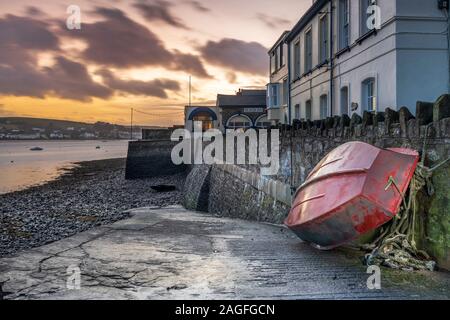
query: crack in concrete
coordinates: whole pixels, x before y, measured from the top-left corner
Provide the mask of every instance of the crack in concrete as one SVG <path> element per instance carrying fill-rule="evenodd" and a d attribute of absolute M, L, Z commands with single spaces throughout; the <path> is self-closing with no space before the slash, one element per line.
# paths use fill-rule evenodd
<path fill-rule="evenodd" d="M 106 235 L 114 232 L 114 230 L 110 229 L 108 230 L 103 232 L 77 245 L 50 255 L 42 259 L 38 262 L 38 272 L 41 273 L 42 271 L 42 264 L 49 260 L 58 257 L 60 257 L 60 255 L 67 252 L 78 248 L 85 252 L 86 251 L 81 248 L 86 244 L 92 242 Z"/>

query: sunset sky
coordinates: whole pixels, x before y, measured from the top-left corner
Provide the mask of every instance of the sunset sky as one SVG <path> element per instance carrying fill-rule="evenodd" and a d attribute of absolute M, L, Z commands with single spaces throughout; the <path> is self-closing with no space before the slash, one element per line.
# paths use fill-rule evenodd
<path fill-rule="evenodd" d="M 89 122 L 102 121 L 124 124 L 129 123 L 130 107 L 152 114 L 135 114 L 136 122 L 143 125 L 159 125 L 164 126 L 183 123 L 183 107 L 188 101 L 188 77 L 192 75 L 193 90 L 192 97 L 193 104 L 215 104 L 216 93 L 233 94 L 239 87 L 264 86 L 268 81 L 268 69 L 269 63 L 267 51 L 284 30 L 290 29 L 311 4 L 312 0 L 170 0 L 73 0 L 69 1 L 55 0 L 38 1 L 22 0 L 0 1 L 0 117 L 9 116 L 41 117 Z M 81 30 L 67 30 L 66 23 L 68 6 L 74 4 L 81 8 Z"/>

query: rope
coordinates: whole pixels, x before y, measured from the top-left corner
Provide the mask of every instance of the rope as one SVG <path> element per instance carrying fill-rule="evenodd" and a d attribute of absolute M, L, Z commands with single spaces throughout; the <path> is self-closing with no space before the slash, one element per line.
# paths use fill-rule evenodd
<path fill-rule="evenodd" d="M 381 229 L 379 237 L 370 244 L 362 246 L 362 250 L 371 252 L 365 255 L 365 263 L 368 265 L 381 265 L 396 269 L 409 270 L 428 270 L 433 271 L 436 266 L 436 262 L 432 260 L 426 252 L 417 248 L 415 240 L 416 220 L 418 212 L 418 195 L 419 191 L 426 187 L 428 196 L 432 196 L 435 190 L 431 180 L 434 171 L 446 164 L 450 161 L 450 157 L 432 168 L 428 168 L 423 164 L 426 153 L 422 153 L 422 160 L 418 165 L 410 185 L 409 192 L 407 196 L 401 193 L 395 179 L 391 176 L 386 187 L 386 190 L 393 186 L 402 196 L 402 203 L 398 215 L 390 222 Z M 426 139 L 422 151 L 426 150 Z"/>

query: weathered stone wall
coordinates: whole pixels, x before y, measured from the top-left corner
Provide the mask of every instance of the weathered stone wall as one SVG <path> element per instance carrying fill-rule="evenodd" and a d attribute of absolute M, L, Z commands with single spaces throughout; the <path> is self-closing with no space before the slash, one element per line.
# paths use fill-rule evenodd
<path fill-rule="evenodd" d="M 176 143 L 169 140 L 156 140 L 152 141 L 129 141 L 127 160 L 126 163 L 126 174 L 125 172 L 126 179 L 136 179 L 159 176 L 175 174 L 186 170 L 186 166 L 182 165 L 174 165 L 171 159 L 171 152 Z"/>
<path fill-rule="evenodd" d="M 188 209 L 207 212 L 208 210 L 210 187 L 210 178 L 211 166 L 205 165 L 196 165 L 198 166 L 193 166 L 188 175 L 185 182 L 183 194 L 184 196 L 184 207 Z"/>
<path fill-rule="evenodd" d="M 170 140 L 170 137 L 174 129 L 170 128 L 157 128 L 159 129 L 153 128 L 155 129 L 142 129 L 142 140 Z"/>
<path fill-rule="evenodd" d="M 260 221 L 276 223 L 282 223 L 289 211 L 291 199 L 290 187 L 284 183 L 264 177 L 259 174 L 235 165 L 214 165 L 211 170 L 210 185 L 208 205 L 208 211 L 231 217 Z"/>
<path fill-rule="evenodd" d="M 293 126 L 279 126 L 281 133 L 280 169 L 277 176 L 265 177 L 260 175 L 258 166 L 230 166 L 216 165 L 211 168 L 208 191 L 208 210 L 213 213 L 235 217 L 280 223 L 288 213 L 291 193 L 304 182 L 308 174 L 325 155 L 339 145 L 351 141 L 362 141 L 382 148 L 397 147 L 407 147 L 417 150 L 421 153 L 425 149 L 425 165 L 431 167 L 450 157 L 450 96 L 443 96 L 435 103 L 417 102 L 417 118 L 413 117 L 407 108 L 401 108 L 399 112 L 389 109 L 382 113 L 372 114 L 367 112 L 361 117 L 355 114 L 351 119 L 346 116 L 330 118 L 321 121 L 295 122 Z M 421 246 L 433 254 L 441 267 L 450 269 L 450 196 L 449 163 L 435 172 L 432 181 L 436 188 L 435 194 L 430 197 L 423 195 L 420 218 L 422 222 L 419 241 Z"/>

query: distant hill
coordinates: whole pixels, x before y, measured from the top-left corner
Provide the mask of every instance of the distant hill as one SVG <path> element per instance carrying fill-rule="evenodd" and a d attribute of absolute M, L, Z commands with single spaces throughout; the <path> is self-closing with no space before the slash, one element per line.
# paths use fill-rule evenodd
<path fill-rule="evenodd" d="M 64 120 L 48 119 L 40 118 L 18 117 L 0 117 L 0 126 L 5 125 L 27 127 L 40 127 L 45 128 L 51 125 L 55 126 L 55 128 L 65 128 L 69 127 L 80 128 L 82 127 L 87 128 L 94 126 L 96 124 L 80 122 Z M 136 127 L 145 128 L 162 128 L 159 126 L 144 126 L 136 125 Z M 125 126 L 121 125 L 111 124 L 111 125 L 124 128 L 129 128 L 129 126 Z M 105 123 L 107 122 L 96 122 L 98 123 Z"/>
<path fill-rule="evenodd" d="M 96 138 L 123 139 L 129 137 L 130 127 L 128 126 L 113 124 L 105 122 L 88 123 L 63 120 L 21 117 L 0 117 L 0 139 L 98 139 Z M 140 134 L 141 128 L 162 128 L 157 126 L 140 126 L 136 125 L 133 129 L 134 134 Z"/>

